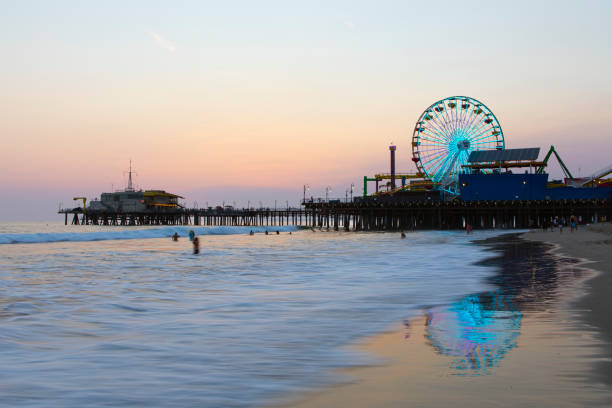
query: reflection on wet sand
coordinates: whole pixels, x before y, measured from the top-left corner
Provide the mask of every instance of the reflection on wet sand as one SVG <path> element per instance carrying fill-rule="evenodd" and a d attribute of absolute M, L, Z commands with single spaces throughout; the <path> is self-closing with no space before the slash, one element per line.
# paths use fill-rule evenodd
<path fill-rule="evenodd" d="M 442 310 L 428 312 L 425 324 L 427 341 L 438 353 L 454 357 L 454 367 L 459 373 L 466 372 L 474 374 L 481 374 L 486 372 L 488 368 L 495 367 L 508 351 L 517 346 L 517 338 L 520 332 L 522 313 L 515 310 L 503 310 L 503 305 L 488 303 L 478 295 L 473 295 L 465 298 L 449 307 Z M 499 296 L 495 301 L 503 301 L 503 296 Z"/>
<path fill-rule="evenodd" d="M 567 291 L 569 286 L 574 287 L 577 279 L 588 273 L 586 269 L 578 267 L 575 260 L 557 257 L 545 251 L 548 247 L 543 243 L 523 241 L 514 235 L 481 242 L 497 253 L 496 257 L 482 262 L 488 265 L 496 265 L 500 271 L 490 281 L 497 288 L 489 292 L 467 296 L 448 306 L 427 310 L 425 322 L 425 335 L 427 342 L 439 354 L 453 357 L 452 369 L 456 375 L 478 375 L 487 373 L 490 368 L 498 366 L 500 362 L 516 346 L 521 329 L 521 322 L 525 313 L 546 312 L 565 298 L 563 291 Z"/>
<path fill-rule="evenodd" d="M 612 392 L 607 385 L 591 380 L 590 374 L 601 347 L 597 331 L 592 327 L 585 327 L 576 316 L 580 311 L 565 302 L 582 292 L 583 284 L 581 279 L 591 275 L 592 271 L 578 266 L 575 260 L 560 258 L 548 253 L 549 245 L 525 242 L 512 236 L 501 241 L 484 242 L 497 256 L 484 262 L 489 265 L 498 266 L 498 273 L 490 279 L 491 290 L 464 297 L 448 306 L 429 308 L 423 316 L 407 321 L 401 328 L 366 339 L 359 347 L 381 358 L 384 364 L 339 371 L 353 381 L 316 392 L 308 393 L 288 402 L 280 401 L 283 407 L 301 408 L 349 406 L 355 408 L 378 407 L 397 408 L 409 406 L 428 407 L 470 406 L 489 407 L 579 407 L 612 406 Z"/>

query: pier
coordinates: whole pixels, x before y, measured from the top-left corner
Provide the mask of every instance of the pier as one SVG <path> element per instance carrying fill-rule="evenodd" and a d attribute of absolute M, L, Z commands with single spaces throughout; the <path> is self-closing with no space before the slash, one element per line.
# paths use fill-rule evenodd
<path fill-rule="evenodd" d="M 70 209 L 60 209 L 58 212 L 65 215 L 65 224 L 80 225 L 129 226 L 164 225 L 225 226 L 274 226 L 297 225 L 306 226 L 310 224 L 308 211 L 296 208 L 280 209 L 191 209 L 181 208 L 169 211 L 123 212 L 95 211 L 88 210 L 84 211 L 81 207 Z"/>
<path fill-rule="evenodd" d="M 594 223 L 603 220 L 612 220 L 612 199 L 586 199 L 582 200 L 552 200 L 530 201 L 523 200 L 503 201 L 433 201 L 379 202 L 375 200 L 357 200 L 350 202 L 342 202 L 338 200 L 303 202 L 303 208 L 271 209 L 178 209 L 173 211 L 129 213 L 83 211 L 83 208 L 63 209 L 58 210 L 65 216 L 65 224 L 131 226 L 158 225 L 231 226 L 283 226 L 287 225 L 350 231 L 387 231 L 436 229 L 443 230 L 464 229 L 467 223 L 476 229 L 514 229 L 539 228 L 555 217 L 568 222 L 571 216 L 577 217 L 581 223 Z"/>

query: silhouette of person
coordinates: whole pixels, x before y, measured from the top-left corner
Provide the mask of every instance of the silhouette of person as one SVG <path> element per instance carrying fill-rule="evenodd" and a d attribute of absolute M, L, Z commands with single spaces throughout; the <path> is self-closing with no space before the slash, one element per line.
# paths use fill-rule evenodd
<path fill-rule="evenodd" d="M 195 254 L 199 254 L 200 248 L 199 240 L 198 237 L 194 237 L 193 241 L 193 253 Z"/>

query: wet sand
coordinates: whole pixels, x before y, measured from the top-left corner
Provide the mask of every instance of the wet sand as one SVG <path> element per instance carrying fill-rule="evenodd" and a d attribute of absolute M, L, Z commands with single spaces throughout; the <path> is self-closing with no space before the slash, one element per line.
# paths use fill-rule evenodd
<path fill-rule="evenodd" d="M 547 407 L 612 406 L 612 388 L 608 369 L 612 355 L 610 344 L 610 306 L 612 235 L 611 225 L 582 228 L 577 232 L 528 232 L 521 238 L 512 234 L 497 242 L 485 242 L 497 256 L 483 263 L 500 267 L 500 273 L 491 279 L 492 291 L 466 297 L 449 306 L 426 309 L 421 317 L 408 321 L 384 334 L 367 339 L 351 347 L 380 356 L 380 365 L 340 370 L 340 383 L 322 390 L 291 396 L 272 405 L 287 407 L 440 407 L 457 406 L 502 407 L 524 406 Z M 590 259 L 593 263 L 581 263 L 576 258 Z"/>
<path fill-rule="evenodd" d="M 576 305 L 581 312 L 581 319 L 587 324 L 597 329 L 604 344 L 604 352 L 597 356 L 595 379 L 606 383 L 612 388 L 612 223 L 602 223 L 586 227 L 580 226 L 576 232 L 571 232 L 569 228 L 564 228 L 562 233 L 558 229 L 553 232 L 531 231 L 522 236 L 526 239 L 553 243 L 556 247 L 554 252 L 567 256 L 587 260 L 586 266 L 600 272 L 593 278 L 584 284 L 589 295 L 579 298 Z"/>

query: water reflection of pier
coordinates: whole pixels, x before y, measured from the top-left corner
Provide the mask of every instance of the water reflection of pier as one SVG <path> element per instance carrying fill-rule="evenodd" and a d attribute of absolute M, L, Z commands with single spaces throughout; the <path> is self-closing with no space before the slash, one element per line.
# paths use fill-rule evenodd
<path fill-rule="evenodd" d="M 547 252 L 548 245 L 537 242 L 524 241 L 515 236 L 484 243 L 499 255 L 481 262 L 489 266 L 494 265 L 499 268 L 498 273 L 490 280 L 497 288 L 491 291 L 467 296 L 448 306 L 432 309 L 428 312 L 425 331 L 429 344 L 440 354 L 454 357 L 454 368 L 460 373 L 477 375 L 486 373 L 488 369 L 497 366 L 507 353 L 517 346 L 517 340 L 520 334 L 522 321 L 525 314 L 549 311 L 561 301 L 564 295 L 563 291 L 571 281 L 585 274 L 586 270 L 574 266 L 575 260 L 555 256 Z"/>

